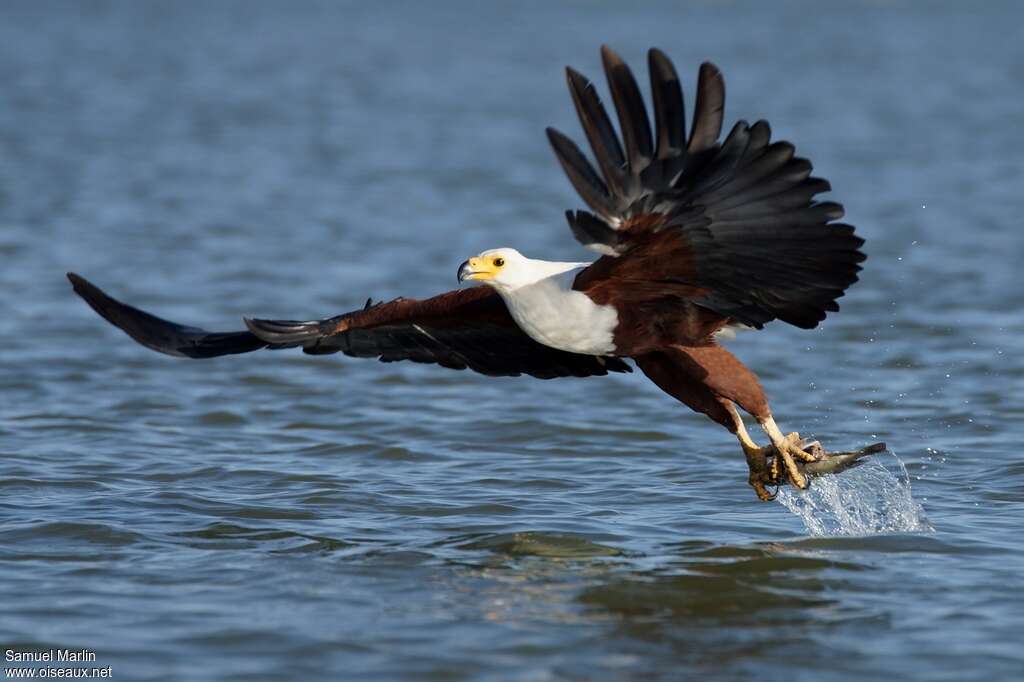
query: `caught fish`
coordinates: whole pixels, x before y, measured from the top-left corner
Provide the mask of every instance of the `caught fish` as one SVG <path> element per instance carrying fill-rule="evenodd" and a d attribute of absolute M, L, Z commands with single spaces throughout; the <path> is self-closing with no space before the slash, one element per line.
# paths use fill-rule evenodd
<path fill-rule="evenodd" d="M 828 453 L 817 443 L 813 443 L 805 447 L 805 450 L 819 458 L 812 462 L 796 462 L 801 472 L 808 476 L 816 476 L 839 473 L 859 464 L 864 457 L 886 451 L 886 443 L 879 442 L 854 451 Z"/>

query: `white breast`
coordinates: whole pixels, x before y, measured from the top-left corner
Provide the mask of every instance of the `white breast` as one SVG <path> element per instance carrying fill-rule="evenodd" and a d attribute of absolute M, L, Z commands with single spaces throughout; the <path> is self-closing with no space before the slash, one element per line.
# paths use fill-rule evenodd
<path fill-rule="evenodd" d="M 606 355 L 614 352 L 613 332 L 619 321 L 614 307 L 596 304 L 585 294 L 571 289 L 572 282 L 579 268 L 542 279 L 534 283 L 508 291 L 499 290 L 512 316 L 525 333 L 543 345 L 571 352 L 596 355 Z"/>

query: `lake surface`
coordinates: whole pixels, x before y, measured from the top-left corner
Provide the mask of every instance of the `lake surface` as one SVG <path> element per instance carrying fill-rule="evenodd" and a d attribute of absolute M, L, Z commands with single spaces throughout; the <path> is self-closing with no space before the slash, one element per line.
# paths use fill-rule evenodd
<path fill-rule="evenodd" d="M 121 680 L 382 679 L 468 680 L 767 679 L 1011 680 L 1024 674 L 1024 370 L 1021 197 L 1024 186 L 1024 11 L 1017 3 L 870 3 L 571 4 L 370 6 L 366 3 L 11 3 L 0 8 L 0 625 L 3 650 L 88 649 Z M 781 427 L 817 437 L 834 450 L 884 439 L 892 452 L 840 478 L 839 503 L 786 493 L 790 507 L 810 502 L 828 524 L 755 499 L 733 437 L 635 375 L 576 380 L 494 379 L 426 366 L 271 352 L 194 363 L 152 354 L 95 316 L 71 293 L 63 272 L 75 270 L 127 301 L 175 320 L 227 331 L 245 315 L 307 319 L 360 307 L 367 297 L 424 296 L 454 287 L 458 263 L 485 248 L 509 245 L 541 258 L 580 259 L 561 212 L 580 206 L 543 138 L 546 124 L 581 137 L 564 83 L 565 63 L 598 77 L 600 43 L 613 44 L 642 74 L 646 47 L 658 44 L 674 58 L 691 99 L 698 63 L 709 58 L 723 69 L 728 87 L 727 120 L 765 118 L 827 177 L 866 242 L 870 260 L 836 316 L 811 333 L 774 324 L 729 346 L 763 378 Z M 838 517 L 848 506 L 877 520 L 860 526 Z"/>

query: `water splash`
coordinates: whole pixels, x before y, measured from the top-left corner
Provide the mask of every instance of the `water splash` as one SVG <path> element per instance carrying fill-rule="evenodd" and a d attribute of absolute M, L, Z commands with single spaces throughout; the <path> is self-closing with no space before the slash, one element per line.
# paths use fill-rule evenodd
<path fill-rule="evenodd" d="M 790 511 L 799 517 L 811 536 L 863 535 L 906 532 L 931 532 L 935 530 L 928 521 L 922 507 L 912 496 L 909 474 L 902 462 L 891 450 L 872 457 L 859 466 L 836 475 L 826 475 L 814 478 L 810 489 L 803 492 L 788 486 L 780 490 L 777 500 Z"/>

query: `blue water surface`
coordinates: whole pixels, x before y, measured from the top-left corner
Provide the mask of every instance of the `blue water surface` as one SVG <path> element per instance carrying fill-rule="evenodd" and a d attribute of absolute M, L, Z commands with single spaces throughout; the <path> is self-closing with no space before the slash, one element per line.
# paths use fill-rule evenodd
<path fill-rule="evenodd" d="M 770 679 L 1010 680 L 1022 677 L 1024 537 L 1024 369 L 1021 206 L 1024 103 L 1024 12 L 1017 3 L 550 3 L 492 4 L 7 2 L 0 15 L 0 649 L 88 649 L 121 680 L 381 679 L 466 680 Z M 934 529 L 819 535 L 783 505 L 757 502 L 733 437 L 635 375 L 576 380 L 493 379 L 434 367 L 279 352 L 192 362 L 152 354 L 95 316 L 70 291 L 63 272 L 76 270 L 118 296 L 166 317 L 220 330 L 239 329 L 241 315 L 302 319 L 334 315 L 374 299 L 428 295 L 454 287 L 457 264 L 483 249 L 510 245 L 538 258 L 584 258 L 561 213 L 580 206 L 543 138 L 547 124 L 581 137 L 563 77 L 565 63 L 598 77 L 600 44 L 608 42 L 643 74 L 645 49 L 659 45 L 674 58 L 691 99 L 698 64 L 711 59 L 723 69 L 728 87 L 727 120 L 765 118 L 829 179 L 870 253 L 863 276 L 828 322 L 811 332 L 775 325 L 729 344 L 762 378 L 781 424 L 841 449 L 883 439 L 905 464 L 912 497 Z"/>

